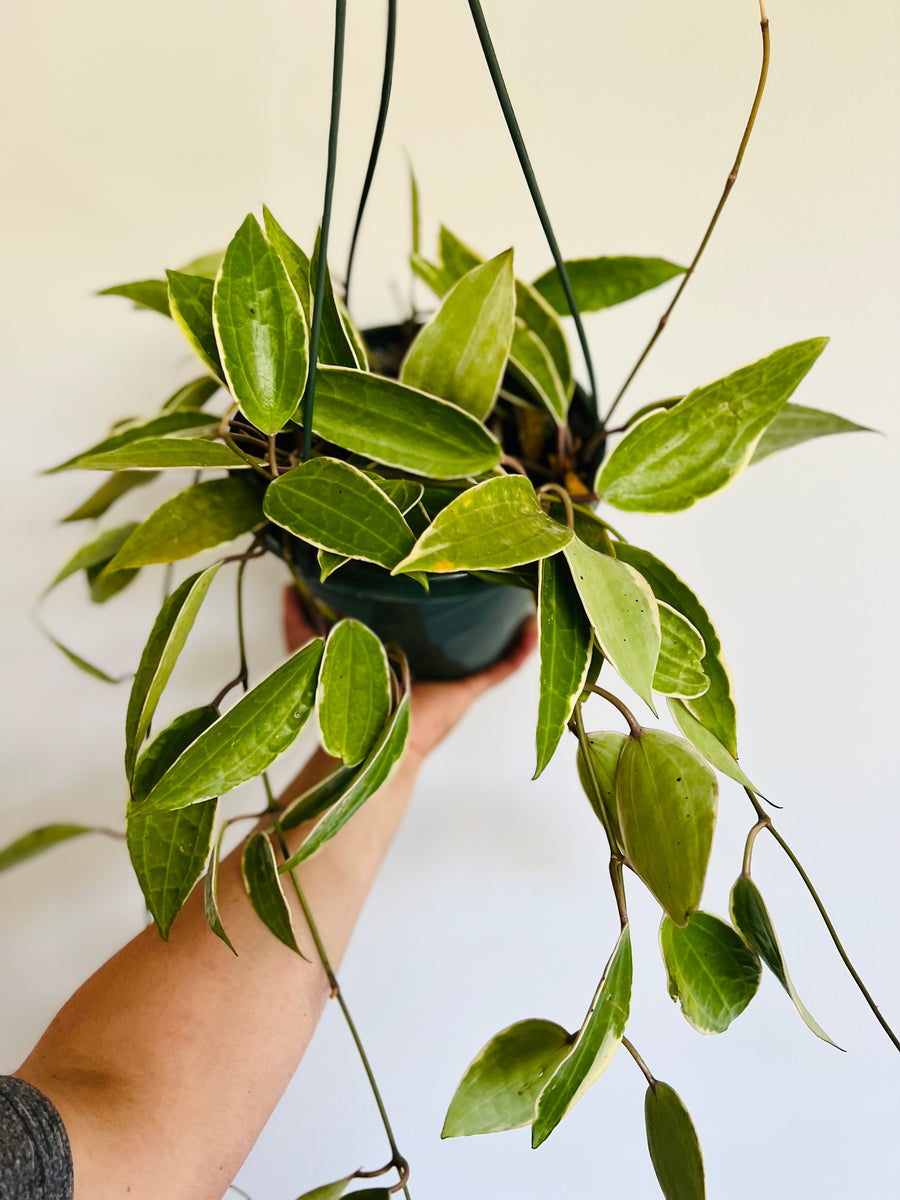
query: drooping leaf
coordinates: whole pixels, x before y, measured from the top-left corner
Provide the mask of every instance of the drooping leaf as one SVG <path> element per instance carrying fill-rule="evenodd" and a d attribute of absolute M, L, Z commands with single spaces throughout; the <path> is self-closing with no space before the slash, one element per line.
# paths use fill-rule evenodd
<path fill-rule="evenodd" d="M 647 1091 L 645 1098 L 645 1118 L 648 1149 L 660 1187 L 666 1200 L 705 1200 L 706 1195 L 704 1170 L 698 1138 L 689 1114 L 679 1096 L 669 1085 L 657 1080 Z"/>
<path fill-rule="evenodd" d="M 358 369 L 361 365 L 341 316 L 330 273 L 326 264 L 318 355 L 319 363 L 354 369 Z M 315 296 L 319 265 L 321 240 L 321 228 L 317 234 L 316 242 L 310 266 L 310 287 L 312 295 Z"/>
<path fill-rule="evenodd" d="M 271 932 L 291 950 L 300 953 L 293 930 L 290 910 L 281 888 L 274 852 L 269 836 L 261 830 L 250 836 L 242 857 L 242 872 L 245 888 L 256 913 Z"/>
<path fill-rule="evenodd" d="M 617 807 L 623 843 L 629 863 L 675 923 L 682 928 L 700 903 L 711 847 L 717 808 L 718 787 L 715 775 L 691 744 L 666 731 L 644 729 L 639 737 L 631 737 L 623 748 L 617 771 Z"/>
<path fill-rule="evenodd" d="M 231 470 L 249 468 L 249 464 L 223 443 L 207 440 L 172 437 L 157 437 L 134 441 L 118 449 L 94 455 L 84 456 L 76 465 L 86 469 L 118 471 L 136 469 L 147 469 L 155 471 L 162 469 L 179 468 L 209 469 L 220 468 Z"/>
<path fill-rule="evenodd" d="M 336 768 L 322 780 L 305 791 L 287 806 L 279 820 L 281 830 L 288 831 L 294 829 L 305 822 L 318 816 L 331 807 L 344 796 L 350 786 L 363 768 L 342 766 Z"/>
<path fill-rule="evenodd" d="M 670 699 L 667 703 L 671 714 L 680 731 L 713 767 L 743 786 L 759 794 L 759 789 L 748 777 L 732 754 L 722 744 L 716 736 L 697 720 L 687 707 L 684 701 L 677 699 Z"/>
<path fill-rule="evenodd" d="M 629 256 L 616 256 L 564 261 L 566 270 L 578 308 L 582 312 L 596 311 L 621 303 L 658 286 L 683 273 L 685 268 L 659 258 L 644 258 Z M 559 315 L 570 316 L 570 309 L 555 265 L 531 285 Z"/>
<path fill-rule="evenodd" d="M 217 804 L 215 797 L 192 807 L 171 813 L 145 814 L 129 804 L 126 838 L 129 855 L 148 908 L 163 940 L 167 940 L 172 924 L 203 872 L 210 851 Z M 205 705 L 181 715 L 158 735 L 138 761 L 134 771 L 133 794 L 138 799 L 145 797 L 175 760 L 217 717 L 217 710 Z"/>
<path fill-rule="evenodd" d="M 167 317 L 171 316 L 169 305 L 169 296 L 166 281 L 157 279 L 148 279 L 110 287 L 99 291 L 97 295 L 111 295 L 120 296 L 130 299 L 136 306 L 153 310 Z"/>
<path fill-rule="evenodd" d="M 86 569 L 85 574 L 88 582 L 90 598 L 93 603 L 100 604 L 104 603 L 127 587 L 136 577 L 139 569 L 112 570 L 110 560 L 105 563 L 100 563 Z"/>
<path fill-rule="evenodd" d="M 322 366 L 317 375 L 313 428 L 318 435 L 344 448 L 388 466 L 438 479 L 466 477 L 491 470 L 499 461 L 501 447 L 480 422 L 453 405 L 389 379 L 346 368 Z"/>
<path fill-rule="evenodd" d="M 160 411 L 161 415 L 181 411 L 196 411 L 202 409 L 207 400 L 222 387 L 220 381 L 210 376 L 204 375 L 177 389 L 164 403 Z"/>
<path fill-rule="evenodd" d="M 689 1023 L 702 1034 L 723 1033 L 744 1010 L 756 994 L 761 976 L 760 960 L 732 926 L 709 913 L 696 910 L 682 929 L 676 926 L 668 916 L 664 916 L 660 930 L 660 945 L 667 972 L 669 997 L 679 1001 L 683 1014 Z"/>
<path fill-rule="evenodd" d="M 487 570 L 511 567 L 546 557 L 566 547 L 574 536 L 570 530 L 548 517 L 538 502 L 532 484 L 522 475 L 508 475 L 491 478 L 463 492 L 441 511 L 393 573 L 416 571 L 447 572 L 458 570 Z"/>
<path fill-rule="evenodd" d="M 557 747 L 584 686 L 591 655 L 592 631 L 567 565 L 559 554 L 542 559 L 539 564 L 538 617 L 540 656 L 540 692 L 536 740 L 537 763 L 534 778 L 538 777 L 549 762 Z"/>
<path fill-rule="evenodd" d="M 628 739 L 627 735 L 614 731 L 606 731 L 587 734 L 588 750 L 587 757 L 580 745 L 577 756 L 577 768 L 581 784 L 598 818 L 611 835 L 616 848 L 622 849 L 622 840 L 616 800 L 616 774 L 622 750 Z"/>
<path fill-rule="evenodd" d="M 45 637 L 77 668 L 90 676 L 106 683 L 115 684 L 121 682 L 121 677 L 115 677 L 87 661 L 60 641 L 45 628 L 40 626 Z"/>
<path fill-rule="evenodd" d="M 661 635 L 658 605 L 650 587 L 638 571 L 621 561 L 593 550 L 575 537 L 564 550 L 579 594 L 601 649 L 619 675 L 653 710 L 652 687 L 659 654 Z"/>
<path fill-rule="evenodd" d="M 616 556 L 636 569 L 647 580 L 658 600 L 668 604 L 687 619 L 703 639 L 705 650 L 701 663 L 704 673 L 710 681 L 707 691 L 701 696 L 686 702 L 686 707 L 703 726 L 710 730 L 732 755 L 737 755 L 736 715 L 731 678 L 718 635 L 706 611 L 690 588 L 667 566 L 649 552 L 629 543 L 615 542 Z"/>
<path fill-rule="evenodd" d="M 267 241 L 254 215 L 247 217 L 228 246 L 216 284 L 213 301 L 213 321 L 221 362 L 232 394 L 249 420 L 265 434 L 276 434 L 294 413 L 305 389 L 308 367 L 308 329 L 299 297 L 292 286 L 286 268 L 275 249 Z"/>
<path fill-rule="evenodd" d="M 264 520 L 259 493 L 237 477 L 200 482 L 164 502 L 132 533 L 118 551 L 110 566 L 113 570 L 179 560 L 237 537 L 261 525 Z"/>
<path fill-rule="evenodd" d="M 155 477 L 155 472 L 143 471 L 123 471 L 114 473 L 85 501 L 61 520 L 66 523 L 88 519 L 96 519 L 103 515 L 119 498 L 134 489 L 151 482 Z"/>
<path fill-rule="evenodd" d="M 50 474 L 69 469 L 83 468 L 91 461 L 110 453 L 146 440 L 157 440 L 170 437 L 174 439 L 187 432 L 198 433 L 205 431 L 213 432 L 218 424 L 218 418 L 198 411 L 177 411 L 158 416 L 148 421 L 131 424 L 103 439 L 79 454 L 44 472 Z"/>
<path fill-rule="evenodd" d="M 297 1200 L 339 1200 L 345 1193 L 354 1176 L 349 1176 L 340 1180 L 316 1188 L 301 1195 Z"/>
<path fill-rule="evenodd" d="M 326 752 L 350 766 L 357 764 L 367 756 L 388 718 L 391 698 L 390 671 L 386 652 L 379 638 L 361 622 L 347 619 L 334 626 L 327 639 L 319 677 L 317 711 L 322 744 Z"/>
<path fill-rule="evenodd" d="M 626 511 L 669 512 L 683 510 L 728 484 L 749 462 L 760 438 L 824 349 L 827 339 L 813 339 L 787 347 L 714 383 L 695 390 L 671 410 L 654 413 L 633 427 L 616 447 L 598 475 L 594 488 L 606 502 Z"/>
<path fill-rule="evenodd" d="M 127 776 L 131 781 L 138 752 L 148 730 L 158 702 L 219 566 L 215 565 L 186 579 L 165 601 L 158 614 L 145 647 L 133 681 L 126 714 L 126 742 L 125 763 Z"/>
<path fill-rule="evenodd" d="M 510 353 L 509 368 L 512 375 L 531 393 L 534 398 L 549 414 L 558 426 L 562 426 L 565 422 L 568 405 L 568 397 L 551 353 L 535 332 L 517 316 Z"/>
<path fill-rule="evenodd" d="M 332 553 L 358 558 L 390 568 L 402 560 L 414 546 L 415 538 L 399 510 L 375 482 L 357 468 L 334 458 L 321 457 L 299 464 L 267 488 L 262 509 L 269 520 L 309 543 Z"/>
<path fill-rule="evenodd" d="M 516 1023 L 494 1036 L 481 1050 L 466 1070 L 449 1106 L 441 1134 L 442 1138 L 488 1134 L 522 1127 L 533 1122 L 536 1099 L 548 1080 L 572 1047 L 572 1039 L 567 1031 L 559 1025 L 545 1020 L 530 1019 Z"/>
<path fill-rule="evenodd" d="M 264 771 L 295 739 L 313 707 L 322 649 L 322 639 L 315 639 L 252 689 L 184 751 L 143 802 L 148 812 L 159 812 L 177 809 L 227 792 Z"/>
<path fill-rule="evenodd" d="M 632 981 L 632 955 L 630 931 L 627 925 L 621 933 L 587 1015 L 571 1049 L 550 1078 L 538 1098 L 532 1130 L 532 1145 L 535 1149 L 549 1136 L 566 1114 L 599 1078 L 611 1061 L 622 1040 L 629 1013 Z"/>
<path fill-rule="evenodd" d="M 310 284 L 310 260 L 300 246 L 289 237 L 268 209 L 263 205 L 263 213 L 266 236 L 285 266 L 291 283 L 300 301 L 309 328 L 312 318 L 312 300 Z"/>
<path fill-rule="evenodd" d="M 389 720 L 351 784 L 344 792 L 340 799 L 326 811 L 300 847 L 280 869 L 285 872 L 309 858 L 334 836 L 376 791 L 386 782 L 402 755 L 409 729 L 409 697 L 405 695 Z"/>
<path fill-rule="evenodd" d="M 204 909 L 207 923 L 211 931 L 237 956 L 237 952 L 226 932 L 222 921 L 217 898 L 218 870 L 223 838 L 228 827 L 226 823 L 222 828 L 211 853 L 204 883 Z"/>
<path fill-rule="evenodd" d="M 417 335 L 401 367 L 400 378 L 403 383 L 450 401 L 480 420 L 485 418 L 492 408 L 505 369 L 513 334 L 515 299 L 512 254 L 510 250 L 465 274 L 453 287 L 434 316 Z"/>
<path fill-rule="evenodd" d="M 41 854 L 52 847 L 88 833 L 96 832 L 95 827 L 68 823 L 54 823 L 33 830 L 15 839 L 4 847 L 0 848 L 0 873 Z"/>
<path fill-rule="evenodd" d="M 136 523 L 132 522 L 105 531 L 80 548 L 64 565 L 44 591 L 44 596 L 73 574 L 108 562 L 116 553 L 137 527 Z"/>
<path fill-rule="evenodd" d="M 661 626 L 661 646 L 653 682 L 653 689 L 665 695 L 686 698 L 698 697 L 708 690 L 710 682 L 703 669 L 702 663 L 706 650 L 702 637 L 693 625 L 669 604 L 658 600 Z"/>
<path fill-rule="evenodd" d="M 870 428 L 831 413 L 813 408 L 787 403 L 781 410 L 765 431 L 757 444 L 751 459 L 751 464 L 757 463 L 772 454 L 792 447 L 812 439 L 843 433 L 858 432 L 876 432 Z"/>
<path fill-rule="evenodd" d="M 169 305 L 173 318 L 188 342 L 204 364 L 216 378 L 224 382 L 225 378 L 215 334 L 213 315 L 214 281 L 208 277 L 170 270 L 166 272 L 168 283 Z"/>
<path fill-rule="evenodd" d="M 730 901 L 730 913 L 734 924 L 747 943 L 773 973 L 788 994 L 808 1028 L 822 1040 L 840 1049 L 815 1020 L 802 1002 L 788 973 L 781 948 L 765 903 L 757 887 L 749 877 L 742 874 L 733 885 Z"/>

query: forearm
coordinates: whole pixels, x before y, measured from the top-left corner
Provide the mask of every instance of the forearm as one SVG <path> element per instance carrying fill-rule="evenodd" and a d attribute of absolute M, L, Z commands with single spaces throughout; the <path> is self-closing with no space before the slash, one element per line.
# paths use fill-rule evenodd
<path fill-rule="evenodd" d="M 17 1075 L 37 1085 L 57 1106 L 69 1131 L 76 1171 L 76 1200 L 151 1199 L 163 1193 L 170 1200 L 220 1198 L 256 1139 L 302 1057 L 330 991 L 291 887 L 284 888 L 293 912 L 298 943 L 312 962 L 305 962 L 273 937 L 250 908 L 240 874 L 240 847 L 221 863 L 218 894 L 223 923 L 238 952 L 237 959 L 207 928 L 201 891 L 196 888 L 164 944 L 150 927 L 99 970 L 65 1006 Z M 410 754 L 392 778 L 317 856 L 301 866 L 298 876 L 333 966 L 339 964 L 366 896 L 408 801 L 417 772 L 418 758 Z M 327 771 L 328 759 L 316 755 L 286 799 Z M 284 835 L 291 851 L 303 840 L 303 828 Z"/>

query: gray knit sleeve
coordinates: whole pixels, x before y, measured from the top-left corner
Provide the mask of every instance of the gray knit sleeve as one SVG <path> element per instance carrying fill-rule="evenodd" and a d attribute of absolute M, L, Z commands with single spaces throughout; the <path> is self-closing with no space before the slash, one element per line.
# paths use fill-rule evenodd
<path fill-rule="evenodd" d="M 48 1099 L 33 1086 L 15 1077 L 0 1076 L 0 1200 L 73 1200 L 73 1170 L 69 1141 L 60 1115 Z"/>

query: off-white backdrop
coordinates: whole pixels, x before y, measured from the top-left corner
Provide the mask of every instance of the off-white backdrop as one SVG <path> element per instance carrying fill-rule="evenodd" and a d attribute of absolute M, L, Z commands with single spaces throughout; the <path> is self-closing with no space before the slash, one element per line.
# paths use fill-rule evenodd
<path fill-rule="evenodd" d="M 899 1023 L 896 737 L 898 480 L 897 353 L 898 199 L 898 8 L 887 0 L 772 0 L 773 70 L 756 137 L 721 228 L 666 335 L 632 391 L 632 403 L 682 391 L 794 340 L 829 333 L 834 340 L 797 397 L 885 431 L 812 445 L 754 468 L 724 494 L 674 518 L 622 519 L 626 534 L 654 549 L 693 583 L 719 624 L 737 681 L 746 769 L 784 809 L 777 820 L 810 869 L 875 996 Z M 2 71 L 4 426 L 2 611 L 5 768 L 0 845 L 32 825 L 60 819 L 122 825 L 121 729 L 126 695 L 76 673 L 32 627 L 33 599 L 85 530 L 54 523 L 95 481 L 68 475 L 40 481 L 36 473 L 97 437 L 121 414 L 149 412 L 196 368 L 166 322 L 91 289 L 152 274 L 219 245 L 264 200 L 301 242 L 312 239 L 321 202 L 332 23 L 328 3 L 218 0 L 35 0 L 6 8 Z M 432 762 L 359 927 L 343 976 L 422 1198 L 657 1195 L 642 1139 L 642 1080 L 625 1055 L 537 1154 L 524 1133 L 440 1143 L 442 1112 L 465 1062 L 492 1032 L 526 1015 L 578 1024 L 616 934 L 600 832 L 577 786 L 568 749 L 531 785 L 535 664 L 475 710 Z M 485 7 L 565 254 L 630 253 L 690 258 L 730 166 L 756 80 L 760 43 L 754 0 L 635 0 L 630 4 L 494 0 Z M 724 1038 L 698 1038 L 669 1001 L 655 943 L 657 913 L 638 885 L 631 887 L 637 954 L 632 1036 L 657 1074 L 680 1089 L 700 1129 L 712 1198 L 896 1196 L 898 1059 L 844 974 L 806 894 L 773 845 L 760 844 L 755 864 L 801 994 L 846 1055 L 815 1041 L 770 977 L 747 1013 Z M 353 305 L 362 323 L 402 316 L 409 228 L 404 146 L 419 174 L 428 242 L 442 219 L 487 254 L 515 243 L 519 274 L 533 276 L 550 262 L 481 65 L 466 3 L 403 3 L 394 104 L 358 262 Z M 69 992 L 145 920 L 121 845 L 89 838 L 0 878 L 1 1069 L 13 1069 Z M 256 1200 L 280 1200 L 385 1154 L 377 1117 L 340 1022 L 329 1013 L 293 1085 L 238 1180 Z M 383 3 L 352 3 L 333 246 L 341 268 L 372 126 L 382 54 Z M 90 610 L 74 580 L 45 607 L 52 629 L 114 672 L 132 668 L 158 601 L 158 583 L 141 583 L 106 608 Z M 202 702 L 231 663 L 232 588 L 213 593 L 172 684 L 169 712 Z M 660 292 L 587 322 L 605 397 L 617 386 L 665 300 Z M 705 905 L 723 914 L 751 813 L 741 792 L 726 782 Z M 252 667 L 261 674 L 279 659 L 277 565 L 266 562 L 252 579 Z"/>

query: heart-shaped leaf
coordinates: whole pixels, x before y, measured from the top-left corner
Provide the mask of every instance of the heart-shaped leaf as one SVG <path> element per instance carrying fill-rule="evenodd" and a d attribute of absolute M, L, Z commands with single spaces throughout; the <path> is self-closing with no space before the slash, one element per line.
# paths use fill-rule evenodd
<path fill-rule="evenodd" d="M 245 888 L 254 909 L 262 921 L 277 938 L 296 953 L 301 954 L 293 931 L 290 909 L 282 891 L 272 844 L 266 832 L 258 831 L 251 836 L 246 845 L 242 858 L 242 872 Z"/>
<path fill-rule="evenodd" d="M 704 1170 L 698 1138 L 689 1114 L 679 1096 L 669 1085 L 658 1080 L 648 1088 L 645 1098 L 645 1118 L 648 1149 L 660 1187 L 666 1200 L 705 1200 L 706 1195 Z"/>
<path fill-rule="evenodd" d="M 538 617 L 540 656 L 540 693 L 536 739 L 537 763 L 534 778 L 538 777 L 549 762 L 556 749 L 584 686 L 591 655 L 592 632 L 567 565 L 559 554 L 542 559 L 539 564 Z"/>
<path fill-rule="evenodd" d="M 333 627 L 327 639 L 318 684 L 317 711 L 322 744 L 326 752 L 351 767 L 366 757 L 389 716 L 391 692 L 390 674 L 386 652 L 379 638 L 360 621 L 342 620 Z"/>
<path fill-rule="evenodd" d="M 621 850 L 622 842 L 616 799 L 616 776 L 621 753 L 628 739 L 627 735 L 613 731 L 591 733 L 587 735 L 587 754 L 584 747 L 579 746 L 577 758 L 577 769 L 581 784 L 598 818 L 609 833 L 616 847 Z"/>
<path fill-rule="evenodd" d="M 850 432 L 876 432 L 871 429 L 834 414 L 805 406 L 786 404 L 765 431 L 759 441 L 751 459 L 751 465 L 773 454 L 815 438 Z"/>
<path fill-rule="evenodd" d="M 703 669 L 702 662 L 705 655 L 705 645 L 701 636 L 694 626 L 670 605 L 658 600 L 661 628 L 661 646 L 653 682 L 653 689 L 665 695 L 686 698 L 698 697 L 708 690 L 710 682 Z"/>
<path fill-rule="evenodd" d="M 722 1033 L 741 1014 L 756 994 L 761 976 L 760 960 L 732 926 L 709 913 L 698 911 L 693 913 L 683 928 L 676 926 L 667 915 L 663 919 L 660 931 L 660 945 L 668 976 L 668 990 L 671 998 L 680 1002 L 682 1012 L 689 1023 L 701 1033 Z"/>
<path fill-rule="evenodd" d="M 622 838 L 628 861 L 678 927 L 682 927 L 699 904 L 711 848 L 717 808 L 718 788 L 716 777 L 697 751 L 687 742 L 665 731 L 644 729 L 638 737 L 630 737 L 622 751 L 617 772 L 617 807 Z"/>
<path fill-rule="evenodd" d="M 15 839 L 5 847 L 0 848 L 0 873 L 28 860 L 61 843 L 91 832 L 97 832 L 93 827 L 78 824 L 64 823 L 54 823 L 33 830 Z"/>
<path fill-rule="evenodd" d="M 210 278 L 183 272 L 168 270 L 166 274 L 168 282 L 169 306 L 173 318 L 188 342 L 204 364 L 216 378 L 224 382 L 226 378 L 220 358 L 213 317 L 214 282 Z"/>
<path fill-rule="evenodd" d="M 684 273 L 685 268 L 659 258 L 644 258 L 628 256 L 565 260 L 566 271 L 578 307 L 581 312 L 597 311 L 623 302 L 664 283 L 676 276 Z M 557 268 L 554 266 L 531 284 L 559 315 L 570 316 L 570 307 L 563 288 Z"/>

